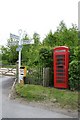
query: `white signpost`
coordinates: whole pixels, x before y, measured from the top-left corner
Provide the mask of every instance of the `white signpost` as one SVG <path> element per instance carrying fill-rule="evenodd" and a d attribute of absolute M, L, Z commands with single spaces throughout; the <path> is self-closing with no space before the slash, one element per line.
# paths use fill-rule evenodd
<path fill-rule="evenodd" d="M 16 51 L 20 52 L 19 51 L 23 49 L 19 47 L 15 49 L 17 50 Z"/>
<path fill-rule="evenodd" d="M 32 39 L 30 40 L 24 40 L 23 39 L 22 44 L 34 44 L 34 40 Z"/>
<path fill-rule="evenodd" d="M 20 74 L 21 60 L 21 55 L 22 45 L 29 44 L 34 44 L 34 40 L 33 39 L 29 40 L 22 40 L 21 38 L 22 30 L 20 28 L 19 32 L 19 36 L 15 35 L 10 33 L 10 38 L 15 39 L 18 41 L 13 41 L 8 44 L 13 45 L 18 45 L 18 48 L 16 48 L 16 51 L 20 52 L 19 53 L 19 69 L 18 67 L 19 73 L 19 78 L 18 82 L 20 83 Z"/>
<path fill-rule="evenodd" d="M 19 40 L 19 36 L 15 35 L 10 33 L 10 38 Z"/>
<path fill-rule="evenodd" d="M 13 42 L 9 42 L 10 47 L 11 45 L 14 46 L 19 44 L 19 41 L 11 41 Z"/>

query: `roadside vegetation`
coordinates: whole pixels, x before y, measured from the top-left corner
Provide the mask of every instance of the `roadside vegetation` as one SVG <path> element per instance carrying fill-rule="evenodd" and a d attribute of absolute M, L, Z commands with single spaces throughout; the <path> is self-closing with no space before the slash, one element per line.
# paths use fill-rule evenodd
<path fill-rule="evenodd" d="M 59 103 L 62 108 L 78 109 L 78 93 L 77 91 L 73 92 L 68 90 L 62 89 L 58 89 L 49 87 L 45 87 L 38 85 L 31 85 L 27 84 L 25 85 L 17 84 L 15 88 L 16 90 L 16 92 L 18 96 L 26 99 L 26 101 L 32 101 L 41 102 L 45 101 L 47 104 L 51 102 L 55 103 L 55 104 Z"/>

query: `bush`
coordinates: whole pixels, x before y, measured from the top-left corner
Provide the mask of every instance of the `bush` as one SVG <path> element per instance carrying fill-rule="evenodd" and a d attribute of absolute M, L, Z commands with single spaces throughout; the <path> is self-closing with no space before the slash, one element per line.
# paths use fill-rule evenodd
<path fill-rule="evenodd" d="M 41 48 L 39 52 L 40 60 L 41 65 L 45 67 L 50 67 L 52 63 L 53 59 L 52 58 L 52 50 L 50 50 L 47 48 Z"/>
<path fill-rule="evenodd" d="M 79 90 L 80 84 L 80 79 L 79 75 L 80 77 L 79 70 L 79 61 L 74 61 L 76 60 L 72 61 L 69 65 L 69 85 L 71 90 Z"/>

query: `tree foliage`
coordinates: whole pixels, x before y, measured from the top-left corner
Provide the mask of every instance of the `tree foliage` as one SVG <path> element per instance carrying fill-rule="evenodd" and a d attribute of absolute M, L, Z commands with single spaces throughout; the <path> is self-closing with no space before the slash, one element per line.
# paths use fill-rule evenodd
<path fill-rule="evenodd" d="M 40 62 L 44 67 L 50 67 L 52 63 L 52 58 L 51 60 L 52 56 L 52 51 L 47 48 L 41 48 L 39 52 Z"/>
<path fill-rule="evenodd" d="M 73 47 L 74 45 L 74 47 L 78 45 L 78 33 L 77 26 L 76 25 L 72 25 L 72 27 L 68 29 L 63 21 L 61 21 L 56 31 L 57 32 L 52 33 L 52 32 L 51 30 L 43 41 L 44 46 L 45 45 L 48 45 L 52 47 L 57 46 L 64 46 L 65 45 L 69 47 Z"/>

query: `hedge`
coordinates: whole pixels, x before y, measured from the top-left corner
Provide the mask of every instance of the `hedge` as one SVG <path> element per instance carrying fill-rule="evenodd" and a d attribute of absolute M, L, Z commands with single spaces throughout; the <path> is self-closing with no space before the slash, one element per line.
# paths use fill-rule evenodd
<path fill-rule="evenodd" d="M 79 61 L 73 60 L 69 65 L 69 86 L 71 90 L 80 90 L 80 77 L 79 68 L 80 64 Z"/>

